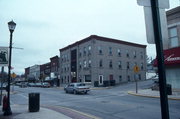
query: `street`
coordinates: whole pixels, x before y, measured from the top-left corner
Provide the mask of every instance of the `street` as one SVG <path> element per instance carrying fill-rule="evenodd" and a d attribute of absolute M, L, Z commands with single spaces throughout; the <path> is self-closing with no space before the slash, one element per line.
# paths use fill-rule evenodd
<path fill-rule="evenodd" d="M 65 107 L 69 108 L 82 112 L 92 115 L 96 116 L 103 119 L 160 119 L 161 117 L 160 102 L 159 98 L 149 98 L 145 97 L 133 96 L 128 94 L 127 91 L 134 90 L 135 90 L 135 83 L 133 82 L 109 88 L 97 89 L 91 90 L 87 95 L 77 94 L 78 95 L 70 94 L 66 94 L 62 88 L 40 88 L 34 87 L 20 88 L 16 86 L 14 88 L 14 92 L 16 92 L 15 94 L 11 94 L 11 105 L 28 105 L 28 94 L 32 92 L 39 92 L 40 94 L 40 105 L 43 106 L 47 106 L 51 107 L 56 106 Z M 176 100 L 169 100 L 169 104 L 170 118 L 173 119 L 180 119 L 180 101 Z M 142 81 L 138 83 L 138 89 L 142 89 L 150 87 L 153 82 L 150 80 L 148 81 Z"/>

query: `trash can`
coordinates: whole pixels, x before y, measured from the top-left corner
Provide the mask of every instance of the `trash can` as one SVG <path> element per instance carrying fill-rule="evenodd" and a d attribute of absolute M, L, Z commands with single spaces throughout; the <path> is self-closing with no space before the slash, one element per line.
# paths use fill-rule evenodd
<path fill-rule="evenodd" d="M 167 90 L 167 95 L 172 95 L 172 89 L 171 84 L 167 84 L 166 86 Z"/>
<path fill-rule="evenodd" d="M 110 80 L 110 86 L 115 86 L 115 80 Z"/>
<path fill-rule="evenodd" d="M 40 94 L 38 93 L 29 93 L 29 112 L 35 112 L 39 111 L 40 107 Z"/>
<path fill-rule="evenodd" d="M 99 83 L 98 81 L 94 81 L 94 87 L 98 87 L 99 86 L 98 82 Z"/>
<path fill-rule="evenodd" d="M 104 83 L 103 84 L 105 85 L 102 86 L 107 87 L 109 86 L 109 81 L 107 80 L 102 82 Z"/>

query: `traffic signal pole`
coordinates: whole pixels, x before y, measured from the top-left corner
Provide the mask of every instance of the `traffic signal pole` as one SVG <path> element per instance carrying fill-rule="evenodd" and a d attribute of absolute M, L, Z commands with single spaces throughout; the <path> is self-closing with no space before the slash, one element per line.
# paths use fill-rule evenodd
<path fill-rule="evenodd" d="M 157 57 L 158 65 L 159 82 L 160 97 L 161 107 L 161 111 L 162 119 L 169 119 L 169 113 L 168 100 L 167 96 L 166 79 L 165 73 L 164 58 L 163 52 L 162 37 L 161 28 L 160 17 L 158 5 L 158 0 L 150 0 L 151 2 L 152 15 L 153 21 L 154 32 L 156 48 Z"/>

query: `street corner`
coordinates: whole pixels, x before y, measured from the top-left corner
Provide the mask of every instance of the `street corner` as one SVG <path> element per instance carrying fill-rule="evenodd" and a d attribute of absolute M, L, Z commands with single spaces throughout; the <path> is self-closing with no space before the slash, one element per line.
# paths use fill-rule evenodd
<path fill-rule="evenodd" d="M 151 98 L 160 98 L 160 96 L 159 91 L 153 91 L 150 89 L 146 89 L 142 90 L 139 90 L 136 94 L 136 91 L 128 91 L 128 94 L 136 96 L 146 97 Z M 180 100 L 180 95 L 175 93 L 172 94 L 174 95 L 168 95 L 168 99 L 173 100 Z"/>
<path fill-rule="evenodd" d="M 128 91 L 128 94 L 131 95 L 144 97 L 155 98 L 159 98 L 159 96 L 154 96 L 146 94 L 144 94 L 137 92 L 137 93 L 134 91 Z"/>

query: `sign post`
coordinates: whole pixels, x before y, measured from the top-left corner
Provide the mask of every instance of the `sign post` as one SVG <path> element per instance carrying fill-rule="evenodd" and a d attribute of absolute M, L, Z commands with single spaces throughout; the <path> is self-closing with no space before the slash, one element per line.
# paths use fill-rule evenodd
<path fill-rule="evenodd" d="M 136 64 L 133 69 L 135 73 L 135 77 L 136 87 L 136 95 L 138 92 L 138 82 L 137 84 L 138 77 L 138 73 L 140 69 L 139 68 Z"/>
<path fill-rule="evenodd" d="M 156 47 L 156 51 L 158 62 L 158 69 L 159 81 L 160 95 L 161 109 L 161 113 L 162 119 L 169 119 L 169 109 L 168 104 L 167 91 L 165 71 L 164 62 L 163 47 L 162 43 L 163 38 L 162 29 L 167 29 L 161 26 L 160 11 L 159 9 L 161 8 L 165 8 L 164 9 L 169 7 L 169 0 L 138 0 L 138 4 L 143 6 L 147 6 L 147 4 L 151 6 L 152 15 L 153 31 Z M 148 24 L 147 22 L 146 24 Z"/>

